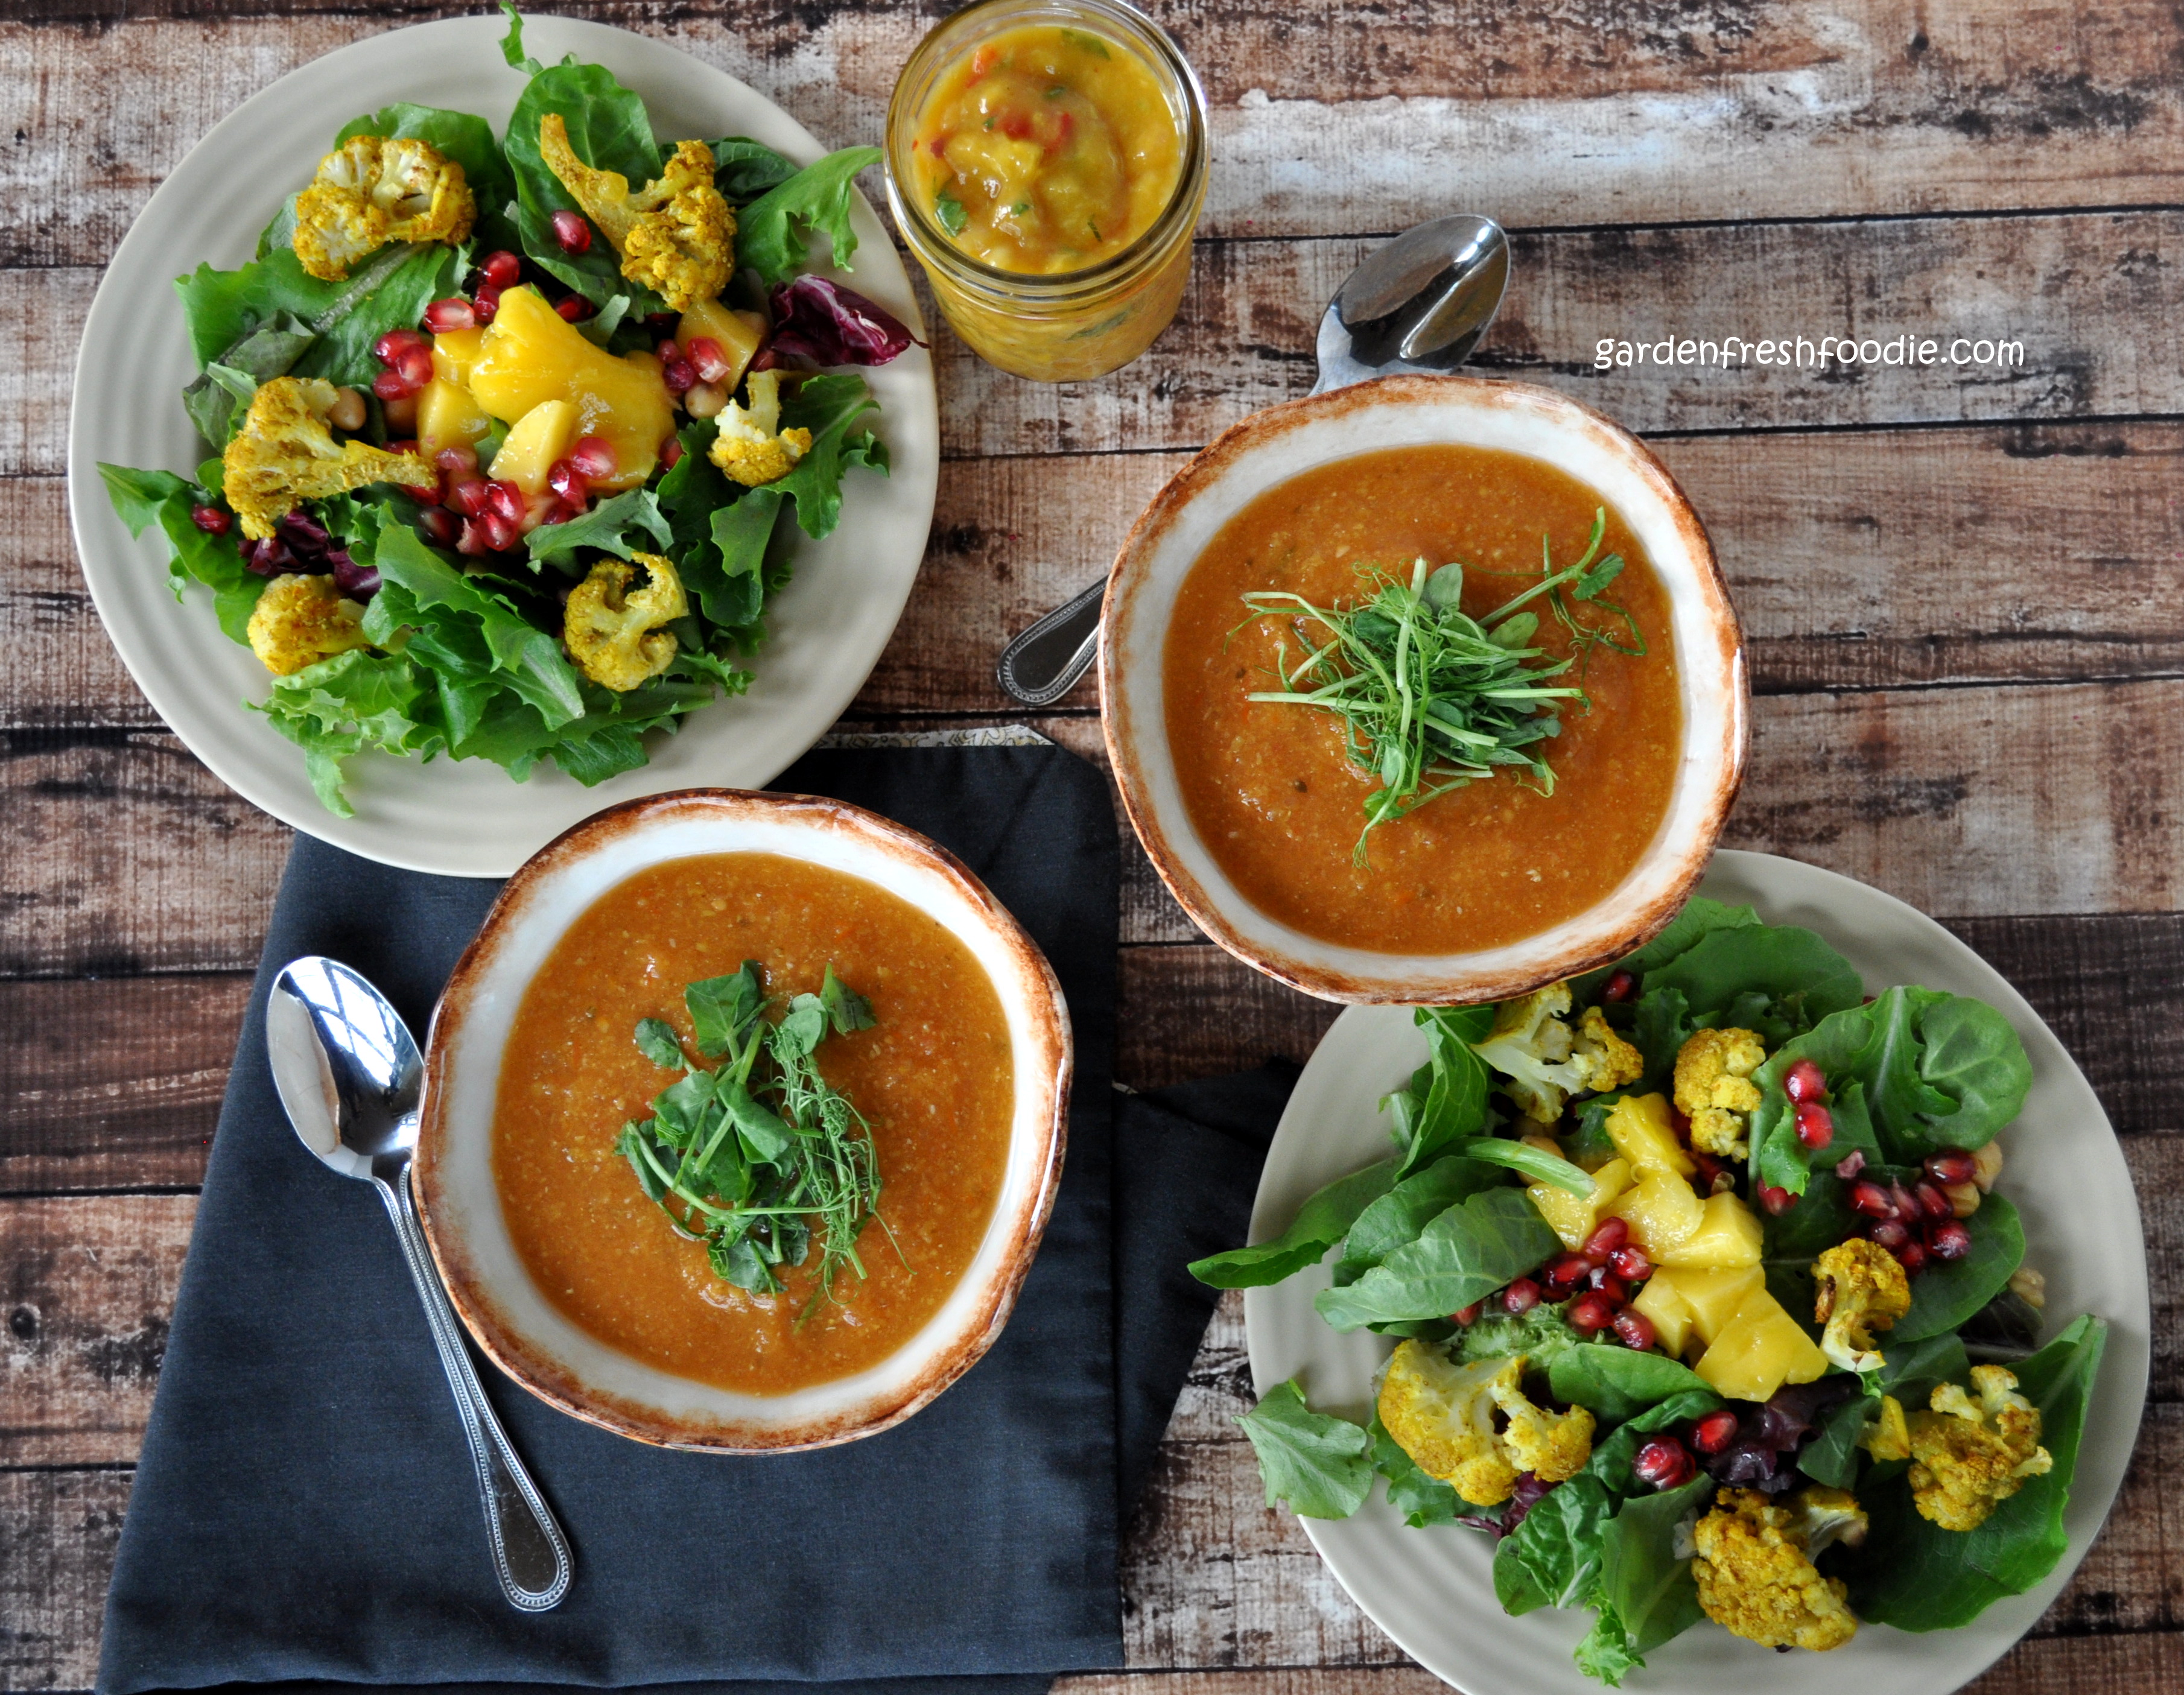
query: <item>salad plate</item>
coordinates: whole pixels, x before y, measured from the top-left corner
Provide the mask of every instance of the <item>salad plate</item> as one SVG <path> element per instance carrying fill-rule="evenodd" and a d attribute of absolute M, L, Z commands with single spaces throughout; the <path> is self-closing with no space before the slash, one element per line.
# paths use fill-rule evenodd
<path fill-rule="evenodd" d="M 527 80 L 502 58 L 505 20 L 497 15 L 443 20 L 380 34 L 312 62 L 265 88 L 219 123 L 158 189 L 114 255 L 87 316 L 74 392 L 69 473 L 71 520 L 90 592 L 109 636 L 152 706 L 197 757 L 231 788 L 282 821 L 382 864 L 446 875 L 503 876 L 576 823 L 611 803 L 689 786 L 760 787 L 806 750 L 850 703 L 893 632 L 922 562 L 937 488 L 939 442 L 932 361 L 922 345 L 861 372 L 880 409 L 866 415 L 890 462 L 885 478 L 861 470 L 844 492 L 839 526 L 822 542 L 799 536 L 792 581 L 766 602 L 767 636 L 748 692 L 690 713 L 676 734 L 648 736 L 649 763 L 588 788 L 543 762 L 520 783 L 488 759 L 399 759 L 370 752 L 350 761 L 345 781 L 354 815 L 338 817 L 321 804 L 298 748 L 248 705 L 265 702 L 272 679 L 250 650 L 224 636 L 200 587 L 176 605 L 155 532 L 136 540 L 109 501 L 99 464 L 187 470 L 204 452 L 178 398 L 197 373 L 174 281 L 203 263 L 226 269 L 250 259 L 266 219 L 331 147 L 343 120 L 402 103 L 475 114 L 501 131 Z M 827 151 L 800 125 L 749 86 L 676 48 L 603 25 L 543 16 L 526 22 L 528 50 L 548 64 L 566 55 L 603 67 L 643 98 L 660 137 L 745 136 L 805 166 Z M 824 240 L 813 242 L 808 270 L 845 282 L 922 336 L 918 305 L 883 226 L 861 196 L 851 195 L 852 270 L 827 270 Z"/>
<path fill-rule="evenodd" d="M 1873 1695 L 1937 1695 L 1968 1682 L 2015 1644 L 2063 1589 L 2098 1533 L 2120 1489 L 2135 1442 L 2149 1373 L 2150 1314 L 2144 1243 L 2134 1191 L 2118 1142 L 2093 1091 L 2055 1036 L 1999 973 L 1937 922 L 1881 892 L 1826 870 L 1764 854 L 1724 850 L 1715 855 L 1698 895 L 1756 909 L 1762 923 L 1804 926 L 1834 945 L 1873 990 L 1913 983 L 1981 1000 L 1998 1011 L 2021 1038 L 2033 1075 L 2021 1113 L 2004 1134 L 2008 1159 L 1999 1184 L 2022 1215 L 2026 1263 L 2045 1273 L 2049 1339 L 2075 1314 L 2093 1314 L 2108 1325 L 2064 1519 L 2068 1547 L 2050 1573 L 2025 1592 L 1997 1601 L 1962 1627 L 1907 1631 L 1869 1623 L 1832 1653 L 1774 1656 L 1708 1623 L 1652 1649 L 1624 1677 L 1626 1688 L 1748 1692 L 1758 1681 L 1783 1692 L 1859 1689 Z M 1462 1526 L 1411 1529 L 1377 1481 L 1362 1507 L 1348 1518 L 1301 1520 L 1328 1567 L 1372 1620 L 1429 1671 L 1472 1695 L 1598 1690 L 1571 1658 L 1591 1620 L 1589 1612 L 1550 1607 L 1510 1617 L 1496 1598 L 1493 1539 Z M 1295 1087 L 1269 1153 L 1255 1204 L 1251 1240 L 1264 1243 L 1287 1230 L 1308 1196 L 1391 1152 L 1383 1098 L 1405 1086 L 1429 1054 L 1427 1036 L 1404 1008 L 1350 1008 L 1324 1037 Z M 1263 1396 L 1293 1379 L 1315 1411 L 1364 1422 L 1394 1340 L 1362 1328 L 1339 1333 L 1316 1310 L 1313 1298 L 1333 1284 L 1328 1261 L 1245 1293 L 1247 1338 L 1256 1392 Z"/>

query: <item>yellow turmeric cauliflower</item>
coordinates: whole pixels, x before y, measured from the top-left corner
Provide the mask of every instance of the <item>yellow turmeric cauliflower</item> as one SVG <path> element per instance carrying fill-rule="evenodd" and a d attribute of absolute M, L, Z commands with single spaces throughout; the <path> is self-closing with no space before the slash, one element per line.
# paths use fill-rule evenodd
<path fill-rule="evenodd" d="M 751 373 L 747 380 L 748 408 L 731 400 L 717 416 L 718 433 L 709 455 L 713 464 L 733 480 L 748 486 L 758 486 L 784 476 L 811 447 L 813 437 L 808 429 L 780 429 L 779 373 L 769 370 Z"/>
<path fill-rule="evenodd" d="M 356 261 L 391 242 L 459 243 L 468 236 L 476 218 L 475 199 L 461 166 L 420 139 L 358 136 L 321 159 L 313 181 L 297 198 L 292 246 L 302 267 L 321 281 L 343 281 Z"/>
<path fill-rule="evenodd" d="M 1944 1529 L 1969 1532 L 1983 1523 L 1998 1503 L 2015 1494 L 2025 1479 L 2050 1471 L 2053 1459 L 2040 1443 L 2042 1414 L 2016 1390 L 2017 1379 L 2003 1367 L 1992 1364 L 1974 1366 L 1970 1373 L 1977 1402 L 1962 1387 L 1946 1381 L 1933 1389 L 1930 1409 L 1908 1415 L 1909 1480 L 1918 1511 Z"/>
<path fill-rule="evenodd" d="M 1906 1273 L 1893 1254 L 1876 1242 L 1853 1237 L 1823 1252 L 1812 1265 L 1816 1287 L 1814 1320 L 1825 1326 L 1821 1346 L 1830 1360 L 1845 1370 L 1863 1373 L 1880 1370 L 1886 1358 L 1875 1347 L 1872 1332 L 1891 1329 L 1908 1310 L 1911 1298 Z"/>
<path fill-rule="evenodd" d="M 1550 1125 L 1561 1118 L 1569 1094 L 1582 1091 L 1603 1092 L 1636 1081 L 1644 1071 L 1644 1061 L 1638 1050 L 1613 1029 L 1598 1007 L 1587 1008 L 1574 1031 L 1566 1021 L 1574 1003 L 1568 983 L 1557 983 L 1501 1004 L 1486 1040 L 1474 1045 L 1474 1051 L 1506 1079 L 1504 1089 L 1528 1116 Z"/>
<path fill-rule="evenodd" d="M 1766 1059 L 1761 1037 L 1749 1030 L 1732 1028 L 1698 1031 L 1681 1047 L 1674 1066 L 1674 1103 L 1691 1120 L 1692 1146 L 1724 1159 L 1741 1160 L 1748 1157 L 1747 1115 L 1760 1106 L 1763 1094 L 1750 1077 Z"/>
<path fill-rule="evenodd" d="M 1857 1442 L 1877 1461 L 1905 1460 L 1911 1457 L 1908 1424 L 1902 1403 L 1893 1396 L 1883 1395 L 1877 1411 L 1864 1425 Z"/>
<path fill-rule="evenodd" d="M 1819 1575 L 1812 1557 L 1830 1541 L 1862 1542 L 1867 1517 L 1845 1492 L 1815 1487 L 1777 1504 L 1756 1490 L 1725 1489 L 1696 1526 L 1692 1570 L 1702 1611 L 1734 1634 L 1766 1647 L 1828 1650 L 1851 1641 L 1858 1625 L 1847 1602 L 1847 1585 Z"/>
<path fill-rule="evenodd" d="M 325 498 L 376 482 L 424 487 L 437 483 L 437 474 L 423 458 L 414 453 L 393 454 L 355 440 L 336 445 L 327 421 L 337 395 L 333 386 L 324 380 L 281 376 L 259 386 L 240 429 L 223 453 L 223 488 L 247 537 L 262 540 L 272 535 L 277 520 L 306 500 Z"/>
<path fill-rule="evenodd" d="M 549 113 L 540 121 L 539 147 L 544 163 L 622 258 L 622 275 L 659 293 L 678 312 L 717 295 L 733 271 L 734 214 L 715 186 L 713 153 L 701 142 L 678 142 L 660 177 L 634 194 L 621 173 L 594 169 L 576 156 L 560 114 Z"/>
<path fill-rule="evenodd" d="M 287 675 L 339 653 L 371 646 L 360 630 L 365 609 L 359 603 L 341 597 L 332 575 L 282 575 L 266 585 L 248 621 L 248 634 L 252 649 L 273 675 Z"/>
<path fill-rule="evenodd" d="M 1560 1414 L 1536 1407 L 1521 1390 L 1524 1355 L 1457 1365 L 1437 1348 L 1412 1338 L 1401 1342 L 1389 1364 L 1378 1399 L 1379 1417 L 1389 1433 L 1424 1471 L 1451 1484 L 1466 1501 L 1485 1507 L 1509 1498 L 1520 1473 L 1529 1471 L 1546 1481 L 1563 1481 L 1581 1469 L 1591 1456 L 1594 1416 L 1582 1407 Z M 1496 1430 L 1496 1412 L 1506 1420 L 1506 1428 Z"/>
<path fill-rule="evenodd" d="M 632 564 L 613 557 L 600 560 L 571 592 L 565 609 L 564 638 L 572 659 L 591 681 L 617 692 L 626 692 L 666 670 L 677 652 L 677 638 L 663 626 L 687 614 L 685 592 L 671 562 L 661 556 L 639 552 L 632 557 L 649 575 L 644 586 L 632 592 Z"/>

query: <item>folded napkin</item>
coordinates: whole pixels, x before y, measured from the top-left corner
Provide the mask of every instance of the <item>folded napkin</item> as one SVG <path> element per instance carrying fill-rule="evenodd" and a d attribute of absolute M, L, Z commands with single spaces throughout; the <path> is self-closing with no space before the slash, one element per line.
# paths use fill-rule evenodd
<path fill-rule="evenodd" d="M 322 1169 L 295 1140 L 265 1061 L 263 1005 L 271 974 L 298 953 L 334 955 L 376 981 L 421 1036 L 436 993 L 498 891 L 494 883 L 393 871 L 299 836 L 281 886 L 224 1105 L 108 1603 L 99 1691 L 269 1685 L 683 1687 L 756 1695 L 777 1686 L 939 1695 L 1033 1695 L 1057 1671 L 1120 1664 L 1117 1528 L 1145 1480 L 1213 1300 L 1181 1270 L 1187 1259 L 1241 1241 L 1263 1148 L 1294 1074 L 1277 1069 L 1144 1098 L 1112 1091 L 1117 848 L 1106 783 L 1091 766 L 1050 746 L 821 751 L 786 773 L 777 786 L 851 800 L 922 831 L 962 857 L 1045 948 L 1067 994 L 1078 1048 L 1067 1163 L 1053 1219 L 1007 1329 L 981 1363 L 917 1416 L 877 1437 L 802 1455 L 748 1458 L 660 1452 L 558 1414 L 479 1361 L 489 1396 L 574 1545 L 576 1582 L 556 1611 L 521 1615 L 499 1593 L 469 1458 L 424 1319 L 376 1197 Z"/>

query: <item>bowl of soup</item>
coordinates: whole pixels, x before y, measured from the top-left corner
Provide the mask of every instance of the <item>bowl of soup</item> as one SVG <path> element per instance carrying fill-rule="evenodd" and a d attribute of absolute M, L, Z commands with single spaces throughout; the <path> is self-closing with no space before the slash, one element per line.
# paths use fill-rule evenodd
<path fill-rule="evenodd" d="M 551 843 L 512 877 L 449 980 L 428 1036 L 415 1192 L 426 1233 L 454 1305 L 481 1347 L 515 1380 L 560 1409 L 630 1437 L 672 1447 L 753 1453 L 809 1448 L 871 1435 L 915 1414 L 977 1362 L 1004 1326 L 1048 1219 L 1061 1168 L 1072 1057 L 1068 1014 L 1052 970 L 1022 928 L 961 864 L 922 836 L 859 808 L 827 798 L 692 790 L 610 808 Z"/>
<path fill-rule="evenodd" d="M 1702 524 L 1663 466 L 1637 439 L 1593 411 L 1540 387 L 1458 377 L 1390 376 L 1274 407 L 1234 425 L 1178 473 L 1136 521 L 1110 574 L 1099 658 L 1106 737 L 1125 808 L 1169 892 L 1209 936 L 1249 964 L 1318 997 L 1345 1002 L 1448 1004 L 1501 1000 L 1622 956 L 1669 922 L 1704 869 L 1742 775 L 1749 695 L 1738 625 Z"/>

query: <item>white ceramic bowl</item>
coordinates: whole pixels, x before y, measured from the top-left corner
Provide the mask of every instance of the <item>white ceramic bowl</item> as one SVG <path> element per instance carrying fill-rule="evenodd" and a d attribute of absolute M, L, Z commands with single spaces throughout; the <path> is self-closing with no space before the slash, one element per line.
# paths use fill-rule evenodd
<path fill-rule="evenodd" d="M 1703 526 L 1667 470 L 1635 437 L 1587 408 L 1540 387 L 1458 377 L 1396 376 L 1376 380 L 1258 412 L 1217 439 L 1164 486 L 1134 526 L 1110 574 L 1099 663 L 1106 740 L 1126 808 L 1152 863 L 1179 903 L 1212 939 L 1251 965 L 1319 998 L 1354 1003 L 1458 1003 L 1502 999 L 1604 963 L 1641 944 L 1672 918 L 1706 865 L 1741 777 L 1747 742 L 1748 692 L 1739 629 Z M 1552 464 L 1604 495 L 1641 543 L 1669 596 L 1682 694 L 1684 747 L 1669 807 L 1653 841 L 1630 874 L 1586 911 L 1538 934 L 1497 948 L 1435 956 L 1395 955 L 1334 944 L 1303 933 L 1258 909 L 1235 887 L 1195 832 L 1178 787 L 1164 712 L 1163 648 L 1178 592 L 1190 568 L 1221 529 L 1257 496 L 1311 470 L 1368 452 L 1429 444 L 1464 445 L 1520 453 Z"/>
<path fill-rule="evenodd" d="M 754 1453 L 820 1447 L 872 1434 L 911 1415 L 971 1367 L 1000 1332 L 1040 1241 L 1061 1170 L 1072 1053 L 1067 1009 L 1050 965 L 1017 923 L 955 857 L 917 833 L 844 802 L 798 796 L 708 789 L 639 799 L 601 813 L 543 848 L 512 878 L 458 964 L 436 1010 L 426 1046 L 422 1132 L 415 1167 L 420 1214 L 454 1304 L 481 1347 L 517 1381 L 562 1409 L 628 1437 L 671 1447 Z M 780 854 L 872 881 L 939 921 L 967 946 L 994 984 L 1011 1035 L 1016 1087 L 1009 1154 L 996 1209 L 972 1264 L 939 1310 L 894 1355 L 855 1375 L 779 1396 L 744 1395 L 679 1376 L 619 1351 L 576 1325 L 537 1288 L 510 1237 L 492 1172 L 493 1125 L 504 1051 L 526 989 L 571 924 L 610 888 L 650 865 L 688 856 L 743 852 Z"/>

